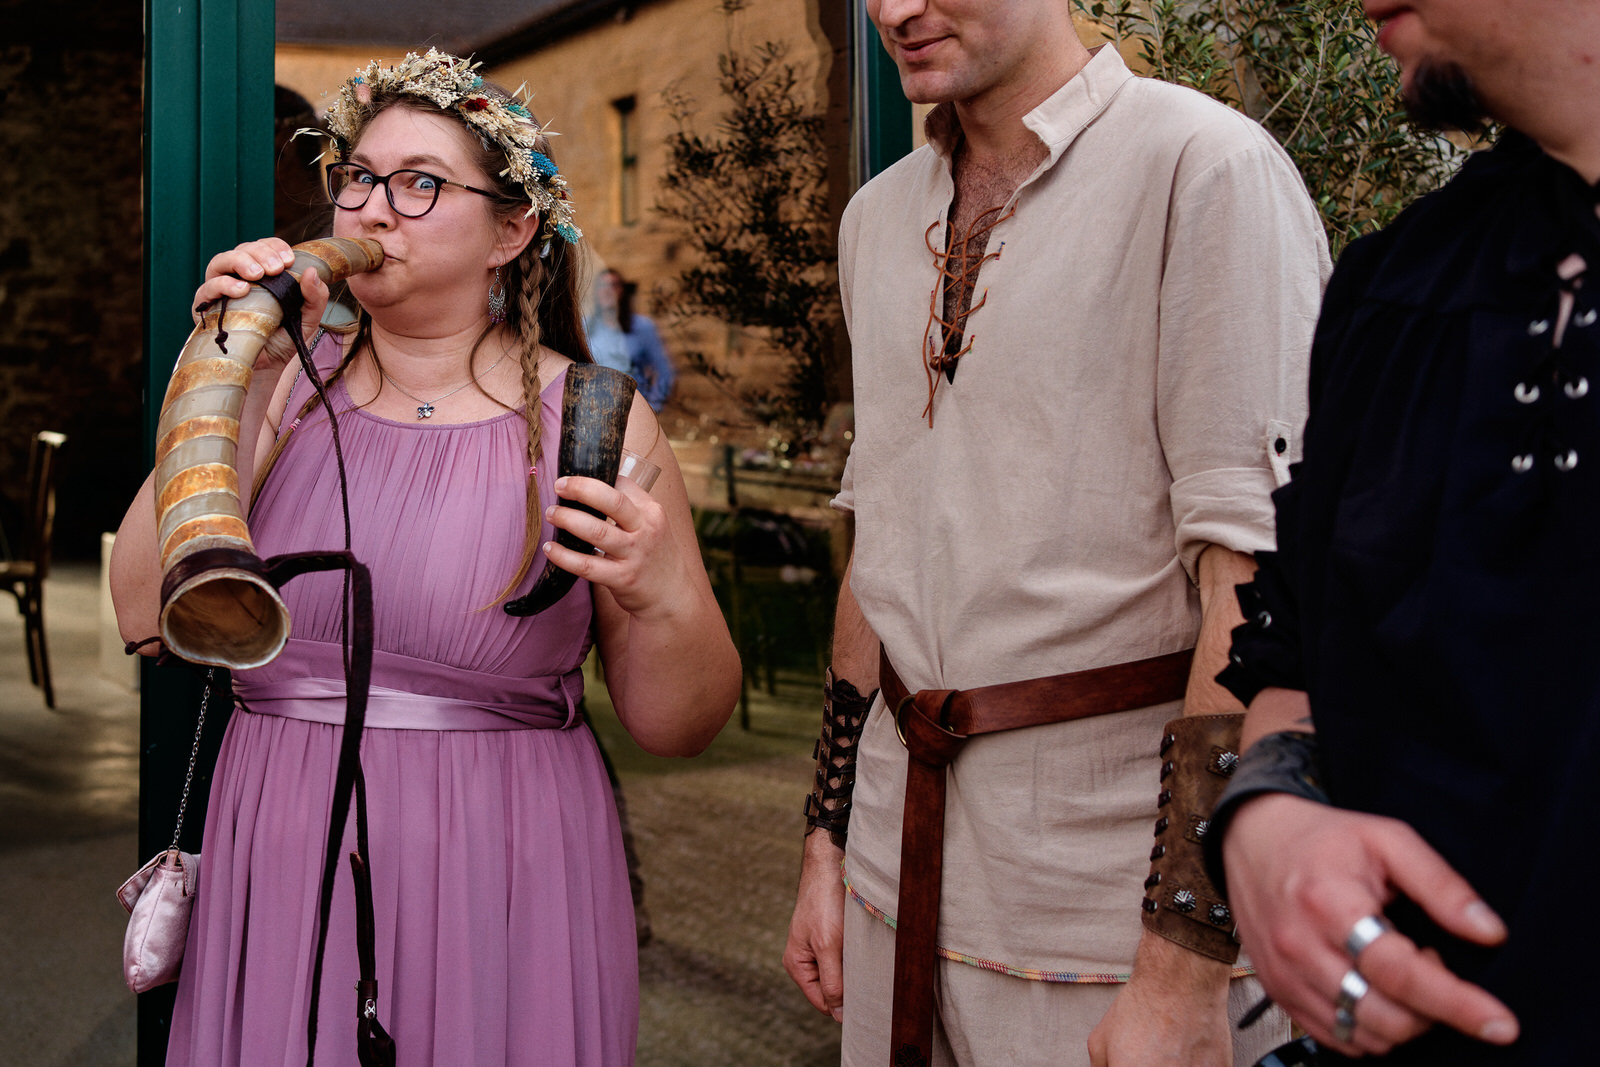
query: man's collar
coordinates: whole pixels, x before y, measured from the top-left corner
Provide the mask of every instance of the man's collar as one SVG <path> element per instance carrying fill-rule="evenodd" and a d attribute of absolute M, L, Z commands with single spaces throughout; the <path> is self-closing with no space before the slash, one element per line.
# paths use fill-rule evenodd
<path fill-rule="evenodd" d="M 1023 117 L 1024 124 L 1040 138 L 1050 150 L 1050 163 L 1054 163 L 1079 132 L 1100 113 L 1125 83 L 1134 77 L 1113 46 L 1101 45 L 1094 49 L 1087 64 L 1063 86 Z M 948 161 L 961 139 L 960 123 L 953 102 L 936 104 L 924 121 L 925 138 L 937 153 Z"/>

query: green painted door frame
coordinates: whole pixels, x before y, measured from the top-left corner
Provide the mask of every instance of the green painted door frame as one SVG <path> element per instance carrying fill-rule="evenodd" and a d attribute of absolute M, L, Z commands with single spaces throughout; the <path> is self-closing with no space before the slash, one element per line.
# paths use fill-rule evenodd
<path fill-rule="evenodd" d="M 272 232 L 275 0 L 145 0 L 144 171 L 145 444 L 147 465 L 153 465 L 155 427 L 170 371 L 191 329 L 188 303 L 210 257 L 225 247 Z M 143 663 L 141 698 L 140 860 L 169 844 L 191 747 L 201 691 L 200 677 L 183 666 L 158 667 L 148 660 Z M 206 741 L 185 814 L 184 848 L 198 849 L 212 764 L 226 717 L 226 701 L 216 700 L 207 721 Z M 168 986 L 139 997 L 138 1064 L 151 1067 L 163 1062 L 175 987 Z"/>
<path fill-rule="evenodd" d="M 912 108 L 902 92 L 897 68 L 882 46 L 877 33 L 867 16 L 865 0 L 851 0 L 852 90 L 852 170 L 857 188 L 912 150 Z"/>

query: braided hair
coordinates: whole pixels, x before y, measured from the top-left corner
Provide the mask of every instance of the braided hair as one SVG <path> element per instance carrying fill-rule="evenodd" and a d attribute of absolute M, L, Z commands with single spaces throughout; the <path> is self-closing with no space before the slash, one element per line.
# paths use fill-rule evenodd
<path fill-rule="evenodd" d="M 519 362 L 522 373 L 523 413 L 527 426 L 526 457 L 529 470 L 525 500 L 525 535 L 522 556 L 511 578 L 493 600 L 497 603 L 511 596 L 530 571 L 538 549 L 541 518 L 536 469 L 543 454 L 539 362 L 542 345 L 581 363 L 591 362 L 578 297 L 583 257 L 580 247 L 561 239 L 543 241 L 536 235 L 516 258 L 504 264 L 504 283 L 508 297 L 505 324 L 517 337 Z M 522 189 L 500 173 L 506 169 L 503 149 L 461 122 L 473 145 L 476 164 L 502 198 L 487 203 L 497 220 L 528 211 L 528 200 Z M 441 108 L 422 96 L 395 92 L 374 92 L 362 108 L 352 148 L 377 114 L 395 107 L 461 120 L 453 109 Z M 381 372 L 381 364 L 371 344 L 372 319 L 362 307 L 354 324 L 328 330 L 348 338 L 341 361 L 327 379 L 329 385 L 341 378 L 357 354 L 365 347 Z M 272 449 L 254 478 L 254 500 L 286 445 L 295 426 L 320 405 L 320 397 L 313 392 L 286 429 L 281 429 Z M 470 371 L 478 350 L 496 327 L 489 322 L 473 343 L 466 362 Z M 512 99 L 501 87 L 485 81 L 482 92 Z M 491 397 L 473 373 L 472 384 L 484 395 Z M 538 149 L 548 157 L 549 147 L 542 137 Z"/>

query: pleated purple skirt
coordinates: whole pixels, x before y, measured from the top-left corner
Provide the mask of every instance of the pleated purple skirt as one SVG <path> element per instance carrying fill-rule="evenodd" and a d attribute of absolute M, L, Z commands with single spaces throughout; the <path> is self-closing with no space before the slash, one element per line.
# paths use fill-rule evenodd
<path fill-rule="evenodd" d="M 624 1065 L 633 1063 L 638 1015 L 637 957 L 632 911 L 614 803 L 594 737 L 582 726 L 570 729 L 368 729 L 362 747 L 370 814 L 380 1020 L 396 1039 L 399 1065 Z M 167 1063 L 199 1067 L 304 1064 L 319 880 L 341 727 L 237 709 L 225 737 L 208 810 L 200 887 L 180 982 Z M 317 1064 L 354 1065 L 356 954 L 350 869 L 342 864 L 334 893 L 318 1023 Z M 352 811 L 345 852 L 355 845 Z"/>

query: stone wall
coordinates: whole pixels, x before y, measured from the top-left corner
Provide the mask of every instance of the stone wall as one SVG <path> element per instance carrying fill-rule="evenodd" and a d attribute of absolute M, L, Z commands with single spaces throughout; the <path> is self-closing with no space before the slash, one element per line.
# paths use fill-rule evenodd
<path fill-rule="evenodd" d="M 143 36 L 140 5 L 120 0 L 83 0 L 68 17 L 51 4 L 0 0 L 0 176 L 0 408 L 0 524 L 16 547 L 30 439 L 37 429 L 59 430 L 69 437 L 60 459 L 56 550 L 58 557 L 98 560 L 101 531 L 114 530 L 145 472 L 141 440 L 142 253 L 141 170 Z"/>

